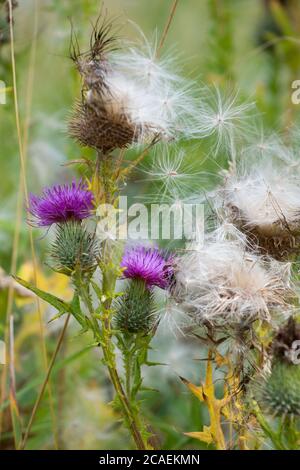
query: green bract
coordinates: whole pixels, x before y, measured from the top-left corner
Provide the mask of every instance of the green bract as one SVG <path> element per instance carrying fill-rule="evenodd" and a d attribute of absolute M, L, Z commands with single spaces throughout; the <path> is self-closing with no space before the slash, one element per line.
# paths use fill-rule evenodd
<path fill-rule="evenodd" d="M 56 239 L 51 248 L 51 256 L 53 263 L 53 268 L 57 271 L 69 275 L 80 269 L 80 272 L 84 274 L 92 274 L 96 268 L 97 262 L 97 252 L 98 250 L 95 235 L 90 233 L 80 223 L 73 221 L 57 225 Z"/>
<path fill-rule="evenodd" d="M 147 288 L 145 282 L 139 279 L 131 279 L 123 296 L 118 300 L 116 317 L 115 318 L 115 326 L 122 331 L 126 331 L 132 333 L 148 333 L 153 327 L 156 321 L 156 315 L 154 306 L 153 291 Z"/>
<path fill-rule="evenodd" d="M 266 379 L 260 391 L 260 401 L 263 409 L 269 413 L 276 416 L 293 415 L 300 416 L 300 365 L 290 364 L 276 361 L 272 368 L 271 374 Z"/>

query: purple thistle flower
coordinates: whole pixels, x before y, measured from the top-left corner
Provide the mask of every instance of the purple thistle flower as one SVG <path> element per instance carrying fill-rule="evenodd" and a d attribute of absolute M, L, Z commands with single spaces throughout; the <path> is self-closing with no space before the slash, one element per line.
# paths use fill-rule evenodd
<path fill-rule="evenodd" d="M 143 279 L 148 287 L 157 286 L 163 289 L 167 289 L 169 287 L 173 270 L 170 257 L 166 257 L 162 251 L 157 248 L 146 248 L 142 246 L 132 248 L 128 248 L 125 252 L 122 259 L 121 266 L 124 270 L 124 277 L 128 278 Z"/>
<path fill-rule="evenodd" d="M 30 194 L 30 202 L 28 211 L 34 218 L 34 224 L 41 227 L 44 226 L 50 226 L 55 223 L 65 222 L 69 220 L 75 220 L 79 221 L 90 216 L 93 205 L 93 193 L 87 189 L 87 185 L 81 181 L 77 184 L 75 180 L 71 184 L 57 185 L 49 188 L 45 188 L 41 196 Z"/>

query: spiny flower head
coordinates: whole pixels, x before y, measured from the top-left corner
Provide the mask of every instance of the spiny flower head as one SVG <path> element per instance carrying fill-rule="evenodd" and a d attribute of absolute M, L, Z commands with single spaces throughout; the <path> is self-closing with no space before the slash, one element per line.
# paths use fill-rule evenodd
<path fill-rule="evenodd" d="M 146 334 L 156 325 L 158 318 L 155 306 L 153 290 L 148 289 L 143 279 L 139 278 L 134 279 L 130 280 L 125 291 L 121 297 L 119 297 L 115 303 L 116 314 L 114 319 L 116 328 L 127 333 L 139 333 Z"/>
<path fill-rule="evenodd" d="M 62 223 L 71 220 L 80 221 L 90 216 L 93 208 L 93 193 L 87 189 L 87 185 L 81 181 L 77 184 L 74 180 L 71 184 L 57 185 L 44 189 L 42 195 L 38 196 L 33 194 L 30 195 L 29 213 L 33 216 L 33 223 L 38 226 L 50 226 L 56 223 Z"/>
<path fill-rule="evenodd" d="M 300 233 L 300 196 L 299 189 L 300 175 L 298 169 L 289 167 L 285 164 L 281 164 L 274 159 L 262 160 L 249 167 L 241 166 L 237 171 L 226 176 L 225 183 L 216 200 L 216 207 L 220 215 L 228 219 L 255 240 L 264 251 L 279 259 L 286 253 L 296 252 L 298 244 L 297 237 Z"/>
<path fill-rule="evenodd" d="M 148 248 L 141 246 L 129 248 L 125 251 L 120 267 L 124 268 L 124 277 L 134 279 L 142 279 L 146 284 L 148 288 L 155 286 L 157 286 L 163 289 L 167 289 L 170 284 L 173 271 L 171 259 L 165 256 L 163 252 L 157 248 Z"/>
<path fill-rule="evenodd" d="M 208 322 L 217 326 L 241 324 L 246 325 L 257 319 L 271 321 L 274 314 L 280 311 L 281 313 L 288 310 L 287 298 L 290 294 L 290 263 L 280 263 L 271 259 L 267 260 L 258 255 L 247 250 L 242 236 L 235 239 L 223 239 L 219 237 L 219 232 L 214 232 L 205 239 L 203 248 L 188 252 L 177 260 L 172 293 L 178 304 L 200 324 Z"/>
<path fill-rule="evenodd" d="M 56 232 L 56 237 L 51 249 L 51 265 L 54 270 L 70 276 L 77 272 L 80 272 L 81 276 L 91 276 L 95 270 L 97 265 L 98 247 L 94 232 L 92 234 L 82 225 L 73 220 L 57 225 Z"/>
<path fill-rule="evenodd" d="M 273 416 L 300 416 L 300 369 L 299 364 L 288 364 L 284 362 L 277 361 L 272 364 L 271 372 L 262 377 L 260 377 L 256 384 L 256 394 L 259 403 L 263 411 Z"/>
<path fill-rule="evenodd" d="M 263 411 L 274 416 L 300 416 L 300 377 L 299 354 L 300 325 L 295 317 L 290 316 L 288 320 L 279 328 L 271 344 L 270 350 L 272 361 L 270 369 L 259 375 L 254 382 L 254 389 L 259 403 Z"/>

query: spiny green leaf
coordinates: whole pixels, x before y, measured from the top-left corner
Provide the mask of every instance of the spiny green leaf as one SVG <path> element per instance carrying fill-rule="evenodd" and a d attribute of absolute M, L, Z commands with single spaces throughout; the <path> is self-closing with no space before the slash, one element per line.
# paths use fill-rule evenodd
<path fill-rule="evenodd" d="M 26 281 L 14 275 L 14 279 L 20 284 L 24 287 L 36 294 L 37 296 L 48 303 L 54 307 L 60 312 L 66 313 L 66 312 L 70 313 L 74 313 L 72 311 L 71 305 L 68 303 L 59 298 L 32 285 Z"/>
<path fill-rule="evenodd" d="M 84 329 L 86 329 L 86 322 L 81 310 L 80 299 L 78 294 L 76 293 L 75 293 L 71 303 L 71 309 L 73 314 L 75 318 L 78 322 L 83 328 Z"/>
<path fill-rule="evenodd" d="M 61 312 L 57 314 L 51 318 L 48 322 L 48 323 L 52 323 L 54 321 L 58 319 L 66 313 L 67 312 Z"/>
<path fill-rule="evenodd" d="M 101 301 L 101 299 L 103 295 L 102 289 L 92 280 L 90 281 L 93 288 L 99 300 Z"/>

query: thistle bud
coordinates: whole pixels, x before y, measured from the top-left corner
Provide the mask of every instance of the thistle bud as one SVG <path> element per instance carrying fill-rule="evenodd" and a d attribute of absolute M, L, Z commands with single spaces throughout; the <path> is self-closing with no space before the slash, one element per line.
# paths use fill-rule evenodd
<path fill-rule="evenodd" d="M 75 221 L 70 221 L 68 222 L 57 225 L 56 238 L 51 250 L 51 258 L 53 262 L 53 269 L 69 276 L 76 271 L 80 270 L 81 273 L 85 275 L 91 275 L 95 270 L 97 263 L 97 252 L 98 250 L 95 235 L 88 232 L 87 229 L 82 226 L 82 224 Z"/>
<path fill-rule="evenodd" d="M 156 322 L 156 315 L 154 306 L 153 291 L 147 288 L 145 281 L 141 279 L 131 279 L 123 296 L 118 300 L 117 307 L 117 311 L 115 319 L 115 326 L 117 329 L 131 333 L 148 333 L 154 326 Z"/>
<path fill-rule="evenodd" d="M 261 388 L 259 401 L 263 410 L 272 415 L 279 416 L 284 416 L 289 415 L 300 416 L 300 365 L 283 363 L 285 362 L 276 361 L 272 367 L 271 373 L 265 380 Z"/>

